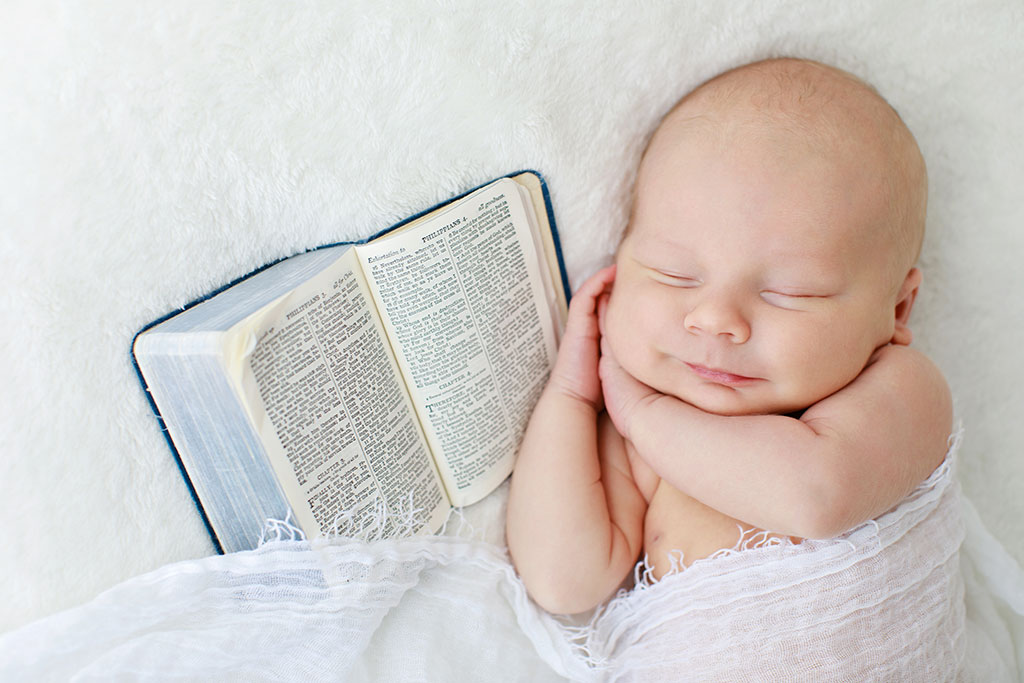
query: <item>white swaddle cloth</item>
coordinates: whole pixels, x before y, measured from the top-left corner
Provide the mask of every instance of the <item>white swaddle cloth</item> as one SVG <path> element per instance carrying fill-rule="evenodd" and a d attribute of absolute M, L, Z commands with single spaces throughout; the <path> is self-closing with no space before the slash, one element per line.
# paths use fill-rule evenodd
<path fill-rule="evenodd" d="M 875 681 L 930 681 L 958 680 L 966 649 L 964 591 L 958 553 L 964 535 L 957 484 L 952 477 L 955 443 L 943 464 L 895 509 L 835 539 L 778 544 L 720 553 L 652 583 L 642 579 L 633 590 L 621 592 L 592 622 L 580 638 L 581 649 L 614 680 Z"/>
<path fill-rule="evenodd" d="M 945 462 L 897 508 L 837 539 L 726 552 L 617 596 L 585 626 L 570 626 L 533 605 L 499 544 L 462 535 L 369 541 L 343 538 L 324 542 L 278 540 L 253 551 L 178 563 L 122 583 L 84 605 L 36 622 L 0 638 L 0 680 L 180 680 L 513 681 L 576 680 L 878 681 L 1007 680 L 1014 646 L 999 641 L 1007 632 L 989 606 L 987 627 L 965 634 L 964 589 L 957 554 L 964 534 L 951 451 Z M 504 487 L 482 509 L 489 539 L 500 538 Z"/>

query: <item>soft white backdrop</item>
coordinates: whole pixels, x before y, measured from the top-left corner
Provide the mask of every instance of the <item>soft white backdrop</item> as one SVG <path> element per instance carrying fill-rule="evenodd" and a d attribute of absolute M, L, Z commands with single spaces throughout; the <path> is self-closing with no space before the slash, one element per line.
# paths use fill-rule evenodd
<path fill-rule="evenodd" d="M 931 175 L 929 231 L 921 261 L 927 278 L 913 319 L 918 345 L 935 359 L 949 378 L 965 430 L 959 476 L 983 519 L 1019 561 L 1024 560 L 1024 298 L 1024 205 L 1018 197 L 1024 182 L 1024 5 L 1015 0 L 820 2 L 505 2 L 137 2 L 77 3 L 8 0 L 0 6 L 0 524 L 0 631 L 86 600 L 120 580 L 175 560 L 211 554 L 211 545 L 133 374 L 127 349 L 141 325 L 266 262 L 323 243 L 366 236 L 413 212 L 503 173 L 537 168 L 549 183 L 571 281 L 576 284 L 610 257 L 626 216 L 635 162 L 660 114 L 685 91 L 724 68 L 780 53 L 816 58 L 844 67 L 874 83 L 901 113 L 920 141 Z"/>

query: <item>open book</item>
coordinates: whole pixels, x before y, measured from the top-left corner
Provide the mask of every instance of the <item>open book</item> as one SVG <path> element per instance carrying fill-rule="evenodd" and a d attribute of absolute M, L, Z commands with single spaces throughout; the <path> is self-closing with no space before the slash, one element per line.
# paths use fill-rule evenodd
<path fill-rule="evenodd" d="M 521 435 L 547 378 L 565 322 L 568 289 L 546 190 L 538 174 L 524 172 L 496 181 L 391 228 L 363 243 L 327 246 L 280 261 L 139 332 L 132 346 L 135 363 L 216 545 L 226 552 L 256 547 L 268 519 L 289 520 L 312 538 L 339 529 L 357 529 L 382 507 L 391 512 L 419 510 L 414 532 L 436 532 L 451 508 L 481 500 L 510 474 Z"/>

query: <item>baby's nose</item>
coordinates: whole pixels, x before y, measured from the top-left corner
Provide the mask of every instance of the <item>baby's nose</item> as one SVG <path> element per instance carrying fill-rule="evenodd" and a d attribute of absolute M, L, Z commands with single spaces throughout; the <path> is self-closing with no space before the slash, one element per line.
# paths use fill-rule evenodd
<path fill-rule="evenodd" d="M 684 318 L 684 325 L 687 331 L 693 333 L 726 338 L 733 343 L 744 343 L 750 338 L 750 325 L 738 306 L 723 297 L 707 297 L 694 306 Z"/>

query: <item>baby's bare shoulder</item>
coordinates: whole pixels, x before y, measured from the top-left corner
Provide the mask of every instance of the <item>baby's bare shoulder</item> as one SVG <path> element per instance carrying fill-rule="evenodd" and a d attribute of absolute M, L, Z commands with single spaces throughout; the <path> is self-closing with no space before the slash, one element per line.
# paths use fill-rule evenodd
<path fill-rule="evenodd" d="M 946 455 L 952 427 L 952 402 L 947 383 L 937 366 L 923 354 L 907 347 L 894 345 L 881 348 L 856 379 L 840 390 L 807 409 L 800 419 L 827 445 L 824 451 L 835 477 L 837 496 L 831 506 L 836 511 L 833 527 L 847 529 L 886 511 L 901 500 L 941 464 Z"/>
<path fill-rule="evenodd" d="M 885 371 L 887 373 L 907 373 L 906 378 L 946 386 L 946 380 L 937 366 L 929 357 L 917 349 L 903 345 L 890 344 L 881 348 L 874 354 L 865 371 L 872 369 Z"/>
<path fill-rule="evenodd" d="M 879 350 L 873 363 L 864 370 L 851 387 L 861 390 L 859 384 L 863 384 L 863 391 L 874 394 L 878 411 L 891 411 L 895 417 L 906 418 L 912 417 L 922 429 L 941 432 L 942 443 L 945 444 L 952 428 L 952 399 L 947 381 L 938 366 L 925 354 L 908 346 L 898 345 L 889 345 Z"/>
<path fill-rule="evenodd" d="M 938 367 L 925 354 L 906 346 L 890 345 L 880 349 L 856 379 L 842 389 L 809 408 L 800 419 L 820 434 L 833 435 L 856 452 L 863 464 L 873 463 L 882 471 L 896 472 L 906 485 L 919 483 L 944 459 L 952 429 L 952 401 L 947 382 Z"/>
<path fill-rule="evenodd" d="M 803 417 L 804 422 L 841 420 L 847 412 L 852 419 L 865 414 L 872 419 L 879 419 L 887 415 L 897 418 L 903 418 L 906 412 L 925 412 L 939 417 L 951 409 L 952 403 L 947 382 L 938 367 L 924 353 L 906 346 L 888 345 L 878 350 L 858 376 L 846 386 L 807 409 Z"/>

